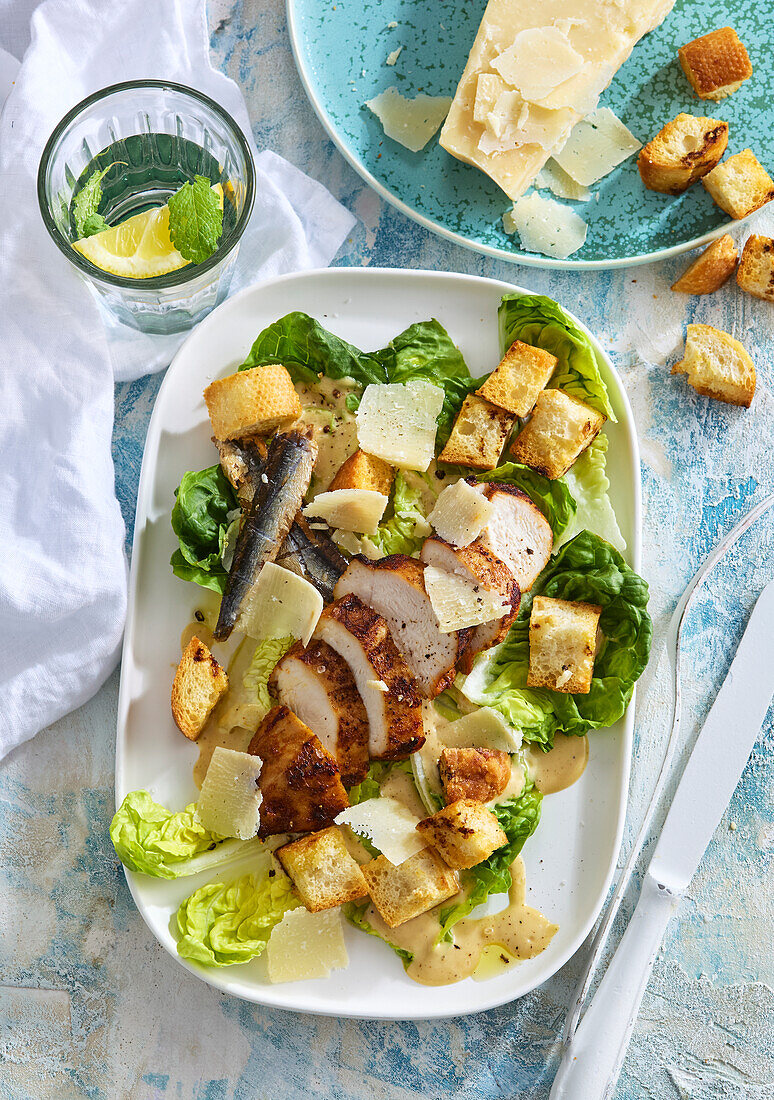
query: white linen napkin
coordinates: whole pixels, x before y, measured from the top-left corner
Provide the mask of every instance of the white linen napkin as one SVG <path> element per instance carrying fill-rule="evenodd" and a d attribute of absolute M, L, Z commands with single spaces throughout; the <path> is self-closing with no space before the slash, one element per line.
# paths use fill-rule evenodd
<path fill-rule="evenodd" d="M 42 149 L 55 124 L 70 107 L 98 88 L 127 79 L 164 78 L 197 87 L 223 105 L 250 138 L 251 131 L 243 98 L 233 82 L 210 67 L 204 0 L 121 0 L 47 0 L 33 12 L 30 43 L 0 118 L 0 349 L 0 452 L 5 473 L 0 482 L 0 633 L 4 640 L 0 721 L 0 758 L 40 729 L 89 699 L 117 663 L 126 607 L 126 570 L 123 521 L 115 496 L 111 451 L 114 381 L 165 367 L 181 338 L 152 338 L 114 324 L 103 325 L 102 311 L 78 275 L 48 237 L 37 206 L 36 175 Z M 355 220 L 320 186 L 274 154 L 263 151 L 256 161 L 258 199 L 251 223 L 244 236 L 232 289 L 287 271 L 329 264 Z M 17 12 L 32 7 L 28 0 L 0 0 L 0 47 L 10 53 L 26 39 Z M 5 56 L 1 74 L 13 78 L 13 67 Z"/>

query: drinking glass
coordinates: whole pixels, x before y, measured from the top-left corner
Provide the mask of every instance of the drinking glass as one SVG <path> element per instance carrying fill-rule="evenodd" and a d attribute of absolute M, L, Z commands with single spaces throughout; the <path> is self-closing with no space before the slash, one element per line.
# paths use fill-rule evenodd
<path fill-rule="evenodd" d="M 102 304 L 122 322 L 144 332 L 166 334 L 182 331 L 194 325 L 226 297 L 236 261 L 240 239 L 249 219 L 254 199 L 254 165 L 246 139 L 232 118 L 215 101 L 191 88 L 158 79 L 119 83 L 96 92 L 71 109 L 54 130 L 44 150 L 38 171 L 38 197 L 43 220 L 55 244 L 78 270 Z M 93 172 L 113 165 L 102 180 L 103 199 L 99 210 L 110 226 L 164 203 L 184 184 L 200 174 L 222 184 L 224 195 L 223 232 L 215 252 L 201 263 L 190 263 L 177 271 L 150 278 L 129 278 L 101 270 L 71 246 L 78 237 L 71 202 Z"/>

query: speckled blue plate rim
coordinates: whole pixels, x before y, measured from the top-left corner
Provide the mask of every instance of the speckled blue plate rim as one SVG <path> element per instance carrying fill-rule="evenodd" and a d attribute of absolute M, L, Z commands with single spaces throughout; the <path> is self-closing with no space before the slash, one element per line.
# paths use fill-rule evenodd
<path fill-rule="evenodd" d="M 286 0 L 287 20 L 292 51 L 297 70 L 307 96 L 318 118 L 338 150 L 365 181 L 384 199 L 402 213 L 427 229 L 469 250 L 514 264 L 547 269 L 570 270 L 609 270 L 626 268 L 669 259 L 701 247 L 724 235 L 733 227 L 743 225 L 752 215 L 736 220 L 731 219 L 700 236 L 667 248 L 626 257 L 589 260 L 556 259 L 539 254 L 501 249 L 467 237 L 422 214 L 405 202 L 373 175 L 341 134 L 316 92 L 309 72 L 302 56 L 298 25 L 295 8 L 296 0 Z"/>

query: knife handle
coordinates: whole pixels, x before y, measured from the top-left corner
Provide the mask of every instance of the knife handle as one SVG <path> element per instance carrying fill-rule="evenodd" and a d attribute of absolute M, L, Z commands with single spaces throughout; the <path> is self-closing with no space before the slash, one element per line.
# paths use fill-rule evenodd
<path fill-rule="evenodd" d="M 647 874 L 636 909 L 620 943 L 571 1041 L 565 1049 L 550 1095 L 550 1100 L 609 1100 L 613 1094 L 645 989 L 668 924 L 679 902 L 679 896 L 672 893 Z"/>

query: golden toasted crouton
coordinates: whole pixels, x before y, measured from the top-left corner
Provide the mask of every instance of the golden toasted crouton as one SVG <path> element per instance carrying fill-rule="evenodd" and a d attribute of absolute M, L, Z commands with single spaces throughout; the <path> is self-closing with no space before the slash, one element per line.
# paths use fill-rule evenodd
<path fill-rule="evenodd" d="M 173 719 L 183 734 L 191 740 L 196 740 L 201 733 L 208 718 L 218 701 L 228 689 L 228 676 L 207 647 L 198 637 L 193 636 L 183 654 L 174 678 L 171 695 L 171 704 Z"/>
<path fill-rule="evenodd" d="M 774 198 L 774 181 L 760 164 L 750 149 L 745 149 L 717 166 L 702 179 L 702 183 L 716 204 L 734 219 L 740 219 L 760 208 Z"/>
<path fill-rule="evenodd" d="M 554 479 L 564 474 L 599 432 L 605 420 L 605 416 L 578 399 L 558 389 L 546 389 L 540 393 L 533 414 L 517 437 L 511 448 L 511 455 L 517 461 L 528 465 L 550 479 Z"/>
<path fill-rule="evenodd" d="M 529 631 L 529 664 L 527 687 L 546 687 L 559 692 L 586 694 L 590 692 L 596 650 L 597 632 L 601 610 L 599 606 L 588 603 L 537 596 L 533 600 Z"/>
<path fill-rule="evenodd" d="M 510 347 L 498 366 L 476 393 L 482 397 L 519 417 L 526 417 L 534 406 L 539 393 L 547 384 L 556 367 L 557 359 L 550 353 L 517 340 Z"/>
<path fill-rule="evenodd" d="M 361 867 L 373 904 L 388 927 L 396 927 L 434 907 L 459 891 L 459 881 L 455 872 L 449 868 L 432 848 L 425 848 L 396 867 L 382 855 Z"/>
<path fill-rule="evenodd" d="M 728 124 L 720 120 L 681 113 L 672 121 L 666 124 L 658 134 L 641 149 L 638 160 L 638 167 L 643 182 L 648 189 L 663 193 L 675 195 L 680 194 L 717 165 L 726 149 L 728 141 Z"/>
<path fill-rule="evenodd" d="M 690 84 L 700 98 L 717 101 L 732 94 L 752 75 L 753 69 L 745 47 L 732 27 L 723 27 L 698 38 L 679 48 L 678 55 L 681 66 Z"/>
<path fill-rule="evenodd" d="M 506 751 L 475 747 L 453 748 L 442 749 L 438 765 L 447 805 L 462 799 L 473 799 L 482 803 L 489 802 L 500 794 L 509 783 L 511 776 L 511 758 Z"/>
<path fill-rule="evenodd" d="M 344 489 L 361 489 L 378 492 L 389 496 L 394 478 L 394 468 L 384 460 L 358 449 L 340 467 L 328 488 L 329 492 Z"/>
<path fill-rule="evenodd" d="M 462 798 L 454 802 L 417 824 L 416 829 L 427 842 L 439 851 L 446 864 L 456 869 L 466 869 L 474 866 L 486 859 L 496 850 L 506 844 L 508 839 L 494 814 L 478 800 Z"/>
<path fill-rule="evenodd" d="M 745 243 L 736 278 L 738 285 L 749 294 L 768 301 L 774 301 L 774 239 L 759 235 L 751 235 Z"/>
<path fill-rule="evenodd" d="M 515 418 L 509 413 L 481 397 L 469 395 L 465 399 L 456 419 L 450 436 L 439 457 L 439 461 L 452 464 L 458 464 L 488 470 L 496 467 Z"/>
<path fill-rule="evenodd" d="M 278 849 L 276 855 L 292 882 L 297 895 L 311 913 L 335 907 L 366 896 L 368 892 L 367 883 L 358 864 L 349 853 L 340 830 L 335 825 L 323 830 L 301 838 Z"/>
<path fill-rule="evenodd" d="M 254 434 L 268 434 L 280 427 L 288 425 L 301 415 L 302 407 L 288 371 L 281 365 L 271 364 L 245 370 L 215 381 L 205 389 L 204 396 L 215 436 L 219 440 L 237 439 Z"/>
<path fill-rule="evenodd" d="M 732 236 L 726 234 L 713 242 L 694 260 L 679 279 L 670 287 L 674 291 L 694 295 L 701 295 L 715 292 L 726 282 L 735 269 L 738 257 L 738 251 Z"/>
<path fill-rule="evenodd" d="M 734 405 L 749 407 L 754 396 L 756 384 L 756 373 L 754 363 L 741 343 L 728 334 L 709 325 L 689 324 L 687 328 L 686 344 L 683 359 L 672 367 L 672 374 L 686 373 L 688 383 L 700 394 Z"/>

